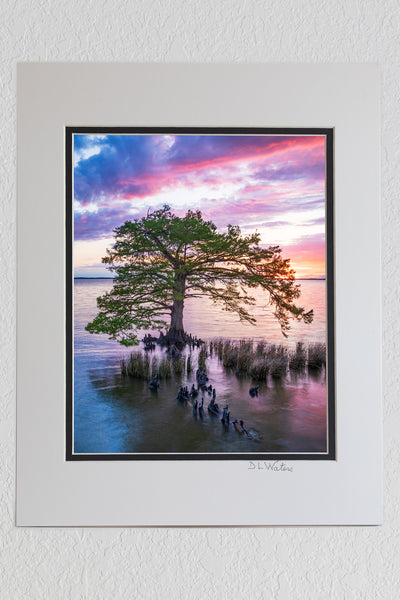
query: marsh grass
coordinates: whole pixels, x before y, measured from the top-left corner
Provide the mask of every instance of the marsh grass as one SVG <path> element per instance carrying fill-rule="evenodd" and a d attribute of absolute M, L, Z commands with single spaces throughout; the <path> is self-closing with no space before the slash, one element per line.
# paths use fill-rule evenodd
<path fill-rule="evenodd" d="M 160 378 L 163 378 L 168 379 L 172 377 L 173 371 L 173 367 L 172 362 L 170 358 L 164 357 L 159 362 L 159 368 L 158 373 Z"/>
<path fill-rule="evenodd" d="M 171 378 L 173 374 L 182 374 L 185 368 L 185 358 L 172 359 L 168 357 L 164 357 L 160 359 L 154 356 L 150 358 L 148 354 L 141 351 L 136 351 L 131 353 L 128 359 L 122 359 L 120 363 L 121 369 L 121 375 L 128 376 L 138 379 L 149 380 L 157 373 L 161 379 L 166 379 Z"/>
<path fill-rule="evenodd" d="M 289 359 L 289 370 L 297 372 L 304 371 L 306 365 L 307 355 L 307 351 L 305 345 L 301 342 L 296 343 L 296 350 L 290 354 Z"/>
<path fill-rule="evenodd" d="M 238 341 L 216 338 L 207 343 L 202 344 L 198 352 L 197 359 L 198 368 L 207 371 L 207 358 L 215 356 L 225 369 L 239 375 L 249 376 L 256 381 L 263 382 L 267 381 L 268 376 L 275 380 L 282 380 L 289 371 L 292 375 L 304 373 L 306 368 L 312 373 L 316 373 L 326 366 L 326 348 L 324 343 L 312 343 L 307 346 L 302 342 L 297 342 L 295 350 L 290 350 L 285 346 L 277 344 L 270 345 L 263 341 L 256 343 L 250 340 L 242 340 Z M 182 356 L 178 358 L 150 356 L 148 352 L 134 351 L 128 358 L 121 361 L 121 374 L 139 379 L 150 380 L 157 372 L 161 379 L 167 379 L 175 375 L 180 376 L 185 373 L 190 374 L 195 366 L 196 355 L 191 352 L 186 356 Z"/>
<path fill-rule="evenodd" d="M 138 351 L 132 352 L 127 360 L 122 359 L 121 364 L 121 373 L 124 375 L 128 375 L 136 378 L 143 379 L 148 378 L 148 372 L 146 373 L 144 358 L 144 353 Z"/>
<path fill-rule="evenodd" d="M 314 343 L 309 345 L 308 350 L 308 369 L 313 370 L 321 370 L 322 366 L 326 366 L 326 348 L 325 344 L 319 343 Z"/>
<path fill-rule="evenodd" d="M 185 357 L 182 356 L 182 357 L 171 359 L 173 373 L 176 375 L 181 375 L 185 370 Z"/>
<path fill-rule="evenodd" d="M 298 342 L 294 351 L 289 351 L 286 346 L 276 344 L 270 345 L 263 341 L 256 343 L 250 340 L 242 340 L 238 341 L 215 339 L 210 342 L 210 346 L 217 355 L 219 360 L 226 369 L 235 371 L 237 375 L 247 375 L 257 381 L 266 381 L 269 374 L 272 379 L 279 380 L 285 377 L 288 371 L 300 373 L 304 372 L 306 365 L 311 369 L 319 369 L 326 364 L 325 344 L 312 344 L 307 348 L 303 342 Z"/>
<path fill-rule="evenodd" d="M 218 357 L 220 361 L 222 361 L 223 353 L 224 341 L 221 339 L 216 338 L 218 339 L 214 339 L 209 342 L 210 355 L 217 354 Z"/>
<path fill-rule="evenodd" d="M 201 347 L 198 356 L 198 367 L 202 370 L 206 370 L 206 359 L 207 359 L 209 355 L 208 351 L 208 347 L 207 343 L 203 343 Z"/>
<path fill-rule="evenodd" d="M 285 377 L 287 371 L 288 361 L 287 357 L 276 357 L 271 360 L 270 367 L 270 373 L 272 378 L 276 380 L 281 379 Z"/>
<path fill-rule="evenodd" d="M 289 360 L 288 357 L 288 351 L 286 347 L 279 345 L 272 345 L 265 348 L 264 353 L 265 358 L 269 366 L 269 370 L 270 374 L 273 379 L 282 379 L 286 374 Z"/>
<path fill-rule="evenodd" d="M 225 368 L 235 370 L 236 374 L 241 375 L 248 375 L 258 381 L 265 381 L 269 373 L 275 379 L 283 377 L 286 373 L 288 361 L 288 354 L 285 347 L 278 345 L 274 345 L 268 346 L 266 342 L 260 341 L 255 346 L 252 340 L 241 340 L 237 342 L 226 340 L 225 341 L 217 339 L 212 341 L 212 346 L 216 351 L 219 359 Z"/>
<path fill-rule="evenodd" d="M 262 341 L 260 342 L 258 342 L 256 348 L 256 352 L 257 356 L 262 357 L 263 357 L 266 351 L 267 346 L 266 342 Z"/>
<path fill-rule="evenodd" d="M 270 365 L 265 357 L 256 357 L 249 368 L 248 373 L 254 380 L 261 381 L 265 381 L 267 377 L 270 370 Z"/>

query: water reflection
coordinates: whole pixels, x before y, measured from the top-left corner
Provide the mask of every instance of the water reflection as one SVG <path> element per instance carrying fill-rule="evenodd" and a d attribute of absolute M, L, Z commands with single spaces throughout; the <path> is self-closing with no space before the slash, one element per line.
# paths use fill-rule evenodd
<path fill-rule="evenodd" d="M 204 399 L 205 410 L 202 418 L 190 405 L 176 401 L 177 388 L 181 384 L 190 386 L 195 380 L 195 373 L 161 382 L 160 388 L 156 393 L 149 390 L 148 383 L 120 375 L 119 360 L 129 354 L 128 350 L 102 336 L 88 334 L 83 328 L 96 313 L 96 298 L 110 288 L 111 282 L 102 280 L 82 280 L 75 283 L 75 320 L 74 443 L 75 453 L 134 453 L 305 452 L 326 452 L 326 387 L 324 371 L 289 372 L 284 381 L 270 379 L 259 385 L 259 396 L 252 398 L 249 394 L 252 379 L 237 376 L 223 368 L 215 355 L 208 359 L 207 366 L 209 381 L 217 391 L 217 401 L 220 407 L 228 404 L 232 419 L 243 419 L 247 428 L 259 435 L 259 439 L 248 439 L 237 432 L 232 426 L 227 430 L 216 416 L 206 410 L 211 397 L 206 393 Z M 190 310 L 190 306 L 186 306 L 187 327 L 195 336 L 212 338 L 232 329 L 237 338 L 243 337 L 240 323 L 230 327 L 230 313 L 211 313 L 209 308 L 204 308 L 202 320 L 198 310 Z M 316 321 L 308 332 L 310 341 L 324 340 L 324 282 L 303 282 L 309 306 L 316 307 Z M 275 332 L 276 324 L 269 315 L 262 314 L 261 325 L 251 329 L 245 327 L 247 338 L 260 339 L 266 337 L 269 341 L 282 342 L 281 332 Z M 292 345 L 300 339 L 307 341 L 300 327 L 290 341 Z M 193 351 L 194 369 L 196 369 L 196 351 Z"/>

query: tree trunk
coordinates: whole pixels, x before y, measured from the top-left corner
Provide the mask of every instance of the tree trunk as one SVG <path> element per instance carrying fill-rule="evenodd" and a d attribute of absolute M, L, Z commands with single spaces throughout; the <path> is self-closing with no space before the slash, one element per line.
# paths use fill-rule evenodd
<path fill-rule="evenodd" d="M 173 305 L 171 313 L 171 324 L 166 336 L 166 339 L 169 344 L 177 344 L 181 345 L 185 343 L 186 339 L 183 326 L 183 316 L 186 280 L 185 275 L 177 274 L 175 278 L 175 284 Z"/>

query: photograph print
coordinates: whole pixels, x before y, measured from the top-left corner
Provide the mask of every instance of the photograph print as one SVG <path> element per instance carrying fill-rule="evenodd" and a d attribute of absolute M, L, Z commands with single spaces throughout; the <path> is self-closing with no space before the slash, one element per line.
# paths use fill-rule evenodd
<path fill-rule="evenodd" d="M 335 460 L 335 427 L 333 267 L 333 129 L 114 128 L 70 127 L 66 129 L 66 265 L 67 345 L 66 460 Z"/>

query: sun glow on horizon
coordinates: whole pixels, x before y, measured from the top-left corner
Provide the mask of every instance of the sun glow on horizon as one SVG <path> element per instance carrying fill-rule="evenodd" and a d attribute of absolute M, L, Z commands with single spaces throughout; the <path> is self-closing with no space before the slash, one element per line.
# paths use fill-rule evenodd
<path fill-rule="evenodd" d="M 76 276 L 111 276 L 100 260 L 113 242 L 112 232 L 116 226 L 168 204 L 173 212 L 181 216 L 189 209 L 201 211 L 205 219 L 213 221 L 221 231 L 229 224 L 238 225 L 244 234 L 259 232 L 262 246 L 278 245 L 282 248 L 283 256 L 289 258 L 298 278 L 320 278 L 325 276 L 325 136 L 217 135 L 104 135 L 80 134 L 74 136 L 74 267 Z"/>

